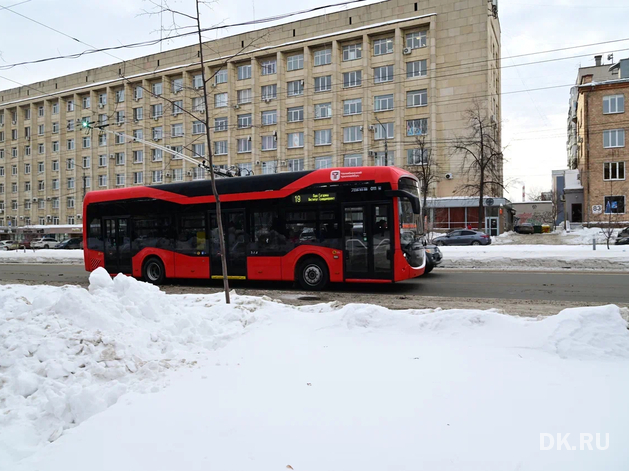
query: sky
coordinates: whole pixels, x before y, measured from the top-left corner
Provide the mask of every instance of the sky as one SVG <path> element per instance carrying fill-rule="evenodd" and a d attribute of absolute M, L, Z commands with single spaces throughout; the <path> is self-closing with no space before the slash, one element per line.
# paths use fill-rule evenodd
<path fill-rule="evenodd" d="M 566 125 L 570 87 L 575 81 L 578 67 L 594 65 L 594 54 L 603 54 L 606 63 L 608 54 L 613 54 L 614 62 L 629 56 L 629 32 L 626 28 L 629 17 L 629 4 L 624 0 L 600 0 L 596 3 L 583 0 L 514 1 L 499 0 L 499 16 L 502 32 L 502 122 L 507 196 L 513 201 L 521 201 L 523 184 L 528 197 L 551 188 L 551 170 L 566 168 Z M 87 2 L 72 0 L 0 0 L 0 90 L 35 82 L 160 51 L 160 45 L 101 53 L 2 70 L 3 66 L 18 62 L 81 52 L 87 50 L 160 38 L 160 25 L 169 26 L 172 22 L 171 17 L 148 14 L 160 0 L 94 0 Z M 202 8 L 202 22 L 204 27 L 220 24 L 227 25 L 336 3 L 340 0 L 302 0 L 297 5 L 267 0 L 233 0 L 226 2 L 217 0 Z M 194 2 L 190 0 L 169 0 L 171 8 L 192 13 Z M 241 32 L 244 28 L 233 27 L 205 34 L 205 40 Z M 190 44 L 194 39 L 186 38 L 162 43 L 161 47 L 165 50 Z M 52 30 L 21 17 L 14 12 L 27 16 L 57 30 Z M 537 53 L 570 47 L 563 51 Z M 607 44 L 575 48 L 603 42 Z M 179 25 L 190 24 L 180 18 Z"/>

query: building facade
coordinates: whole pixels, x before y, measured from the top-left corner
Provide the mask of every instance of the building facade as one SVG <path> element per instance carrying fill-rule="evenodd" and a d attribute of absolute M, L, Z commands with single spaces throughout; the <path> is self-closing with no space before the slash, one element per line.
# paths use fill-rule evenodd
<path fill-rule="evenodd" d="M 465 180 L 460 158 L 451 155 L 447 143 L 467 128 L 465 113 L 475 98 L 500 129 L 500 31 L 496 4 L 486 0 L 431 0 L 420 2 L 393 0 L 218 39 L 204 46 L 211 133 L 215 165 L 240 168 L 244 174 L 362 165 L 395 165 L 412 169 L 424 161 L 417 149 L 417 138 L 423 136 L 439 162 L 440 171 L 451 174 L 430 190 L 433 196 L 451 195 Z M 0 226 L 40 224 L 81 224 L 82 200 L 87 191 L 135 185 L 156 184 L 206 178 L 205 172 L 196 165 L 140 141 L 154 142 L 200 160 L 209 153 L 202 121 L 205 117 L 198 46 L 190 46 L 0 92 Z M 104 132 L 82 128 L 82 120 L 107 125 Z"/>
<path fill-rule="evenodd" d="M 629 193 L 629 183 L 626 177 L 629 155 L 625 142 L 625 135 L 629 125 L 625 111 L 625 101 L 629 96 L 629 59 L 623 59 L 619 63 L 603 65 L 601 56 L 595 56 L 596 66 L 579 69 L 577 84 L 571 92 L 570 108 L 568 122 L 568 167 L 579 171 L 580 185 L 572 184 L 569 188 L 579 190 L 582 185 L 582 193 L 583 209 L 577 199 L 572 205 L 567 219 L 576 222 L 574 218 L 581 216 L 585 225 L 608 224 L 622 224 L 629 221 L 627 214 L 627 197 Z"/>

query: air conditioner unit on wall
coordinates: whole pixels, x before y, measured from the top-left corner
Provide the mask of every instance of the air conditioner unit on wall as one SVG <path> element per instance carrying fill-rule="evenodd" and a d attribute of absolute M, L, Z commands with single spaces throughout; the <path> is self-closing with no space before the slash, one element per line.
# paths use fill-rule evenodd
<path fill-rule="evenodd" d="M 404 56 L 405 55 L 411 54 L 412 50 L 413 49 L 409 47 L 405 47 L 402 52 L 403 52 Z"/>

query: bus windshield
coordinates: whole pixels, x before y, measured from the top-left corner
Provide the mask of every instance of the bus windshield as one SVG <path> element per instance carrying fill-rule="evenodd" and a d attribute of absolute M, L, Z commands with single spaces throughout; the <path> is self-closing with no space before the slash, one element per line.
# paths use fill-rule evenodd
<path fill-rule="evenodd" d="M 409 198 L 399 197 L 399 204 L 400 243 L 405 257 L 412 267 L 420 267 L 423 262 L 423 248 L 421 228 L 421 215 L 413 212 L 413 206 Z M 407 178 L 402 178 L 399 183 L 399 188 L 419 198 L 419 192 L 418 183 L 414 180 Z"/>

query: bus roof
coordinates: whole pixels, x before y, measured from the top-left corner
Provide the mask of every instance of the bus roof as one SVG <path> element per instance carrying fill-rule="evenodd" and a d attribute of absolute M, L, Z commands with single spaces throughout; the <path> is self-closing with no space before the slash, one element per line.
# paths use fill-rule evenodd
<path fill-rule="evenodd" d="M 396 167 L 371 167 L 344 167 L 295 172 L 286 172 L 274 174 L 216 179 L 217 192 L 222 196 L 221 201 L 232 201 L 254 199 L 281 198 L 312 185 L 367 181 L 378 183 L 389 182 L 392 189 L 396 189 L 400 177 L 405 176 L 417 179 L 411 173 Z M 197 181 L 133 187 L 88 192 L 85 197 L 84 204 L 128 199 L 151 198 L 160 199 L 182 204 L 214 202 L 210 179 Z"/>

